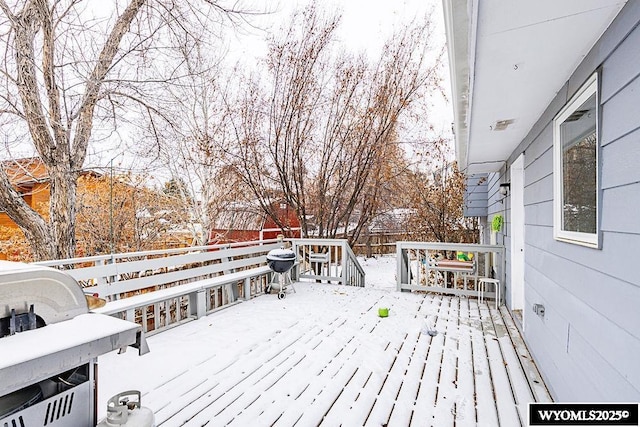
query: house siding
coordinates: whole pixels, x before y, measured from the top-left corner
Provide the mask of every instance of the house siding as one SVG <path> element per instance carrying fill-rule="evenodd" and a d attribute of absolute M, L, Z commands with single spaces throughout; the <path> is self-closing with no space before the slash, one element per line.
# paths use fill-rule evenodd
<path fill-rule="evenodd" d="M 640 274 L 635 271 L 635 259 L 640 248 L 640 222 L 637 215 L 640 205 L 640 119 L 637 109 L 640 104 L 640 2 L 629 2 L 557 95 L 528 135 L 510 157 L 508 164 L 525 152 L 525 331 L 525 338 L 555 399 L 559 401 L 640 401 Z M 601 178 L 601 250 L 554 240 L 553 235 L 553 152 L 552 119 L 586 79 L 600 68 L 601 72 L 600 174 Z M 499 213 L 505 216 L 504 232 L 497 235 L 496 242 L 507 247 L 507 292 L 510 292 L 509 262 L 510 200 L 506 199 L 503 208 L 497 188 L 499 181 L 508 181 L 509 170 L 507 166 L 501 171 L 488 177 L 488 217 Z M 545 308 L 544 318 L 537 316 L 532 309 L 534 303 L 544 304 Z"/>
<path fill-rule="evenodd" d="M 463 215 L 466 217 L 486 217 L 487 215 L 488 200 L 487 193 L 487 174 L 479 174 L 468 177 L 465 191 L 463 199 Z"/>

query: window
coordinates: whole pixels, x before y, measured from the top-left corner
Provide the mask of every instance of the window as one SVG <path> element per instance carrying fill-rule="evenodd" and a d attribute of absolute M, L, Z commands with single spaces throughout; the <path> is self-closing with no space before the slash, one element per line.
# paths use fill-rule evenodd
<path fill-rule="evenodd" d="M 597 74 L 594 74 L 559 113 L 553 121 L 554 155 L 554 235 L 556 239 L 593 247 L 599 247 L 598 205 L 599 201 L 598 168 L 598 119 L 599 115 L 597 90 L 598 84 Z"/>

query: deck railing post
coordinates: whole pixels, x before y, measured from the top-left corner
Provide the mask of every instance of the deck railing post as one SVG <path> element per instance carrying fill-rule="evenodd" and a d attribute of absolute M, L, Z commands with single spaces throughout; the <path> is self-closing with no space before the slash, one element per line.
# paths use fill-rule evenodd
<path fill-rule="evenodd" d="M 343 285 L 347 285 L 348 283 L 348 261 L 349 263 L 348 245 L 347 241 L 343 241 L 341 245 L 342 247 L 342 261 L 341 284 Z"/>
<path fill-rule="evenodd" d="M 99 276 L 97 277 L 96 278 L 96 285 L 101 286 L 107 285 L 107 280 L 106 276 Z M 99 259 L 94 262 L 94 265 L 98 266 L 102 266 L 106 265 L 106 263 L 104 259 Z"/>
<path fill-rule="evenodd" d="M 113 275 L 115 276 L 110 276 L 107 278 L 105 278 L 107 282 L 109 285 L 113 285 L 117 280 L 117 275 Z M 109 260 L 105 260 L 107 264 L 116 264 L 115 258 L 113 253 L 110 254 L 110 258 Z M 113 297 L 114 299 L 118 299 L 118 295 L 114 295 Z"/>
<path fill-rule="evenodd" d="M 397 291 L 402 291 L 402 283 L 409 283 L 409 279 L 408 275 L 409 265 L 407 253 L 403 246 L 401 242 L 397 242 L 396 247 L 397 273 L 396 272 L 397 286 Z"/>
<path fill-rule="evenodd" d="M 206 297 L 207 293 L 205 289 L 201 289 L 196 292 L 189 295 L 189 298 L 191 315 L 195 315 L 197 319 L 198 319 L 206 315 Z"/>
<path fill-rule="evenodd" d="M 123 320 L 129 320 L 127 321 L 135 322 L 135 309 L 130 309 L 125 312 L 125 319 Z"/>
<path fill-rule="evenodd" d="M 244 287 L 243 291 L 244 295 L 243 297 L 245 301 L 247 301 L 251 299 L 251 278 L 247 277 L 244 281 Z"/>
<path fill-rule="evenodd" d="M 297 281 L 299 277 L 299 269 L 300 263 L 304 261 L 304 255 L 302 260 L 299 259 L 300 256 L 298 243 L 297 240 L 291 240 L 291 249 L 294 253 L 296 256 L 297 261 L 296 262 L 293 267 L 291 271 L 292 281 Z M 267 279 L 271 280 L 271 276 Z"/>

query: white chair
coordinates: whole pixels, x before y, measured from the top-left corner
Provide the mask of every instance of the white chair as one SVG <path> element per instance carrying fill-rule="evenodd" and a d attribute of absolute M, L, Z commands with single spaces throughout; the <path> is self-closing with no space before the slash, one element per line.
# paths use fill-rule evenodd
<path fill-rule="evenodd" d="M 486 289 L 487 285 L 489 284 L 493 285 L 496 295 L 496 308 L 498 310 L 501 299 L 501 290 L 500 281 L 497 279 L 483 277 L 479 279 L 477 293 L 478 291 L 478 302 L 480 303 L 484 301 L 484 294 L 487 290 Z"/>

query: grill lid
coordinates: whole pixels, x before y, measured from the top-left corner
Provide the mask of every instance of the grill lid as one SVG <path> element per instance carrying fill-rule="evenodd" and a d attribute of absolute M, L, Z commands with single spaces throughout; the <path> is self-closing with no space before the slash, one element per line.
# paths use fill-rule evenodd
<path fill-rule="evenodd" d="M 61 271 L 48 267 L 5 261 L 0 261 L 0 319 L 10 318 L 14 309 L 16 314 L 28 313 L 32 304 L 34 313 L 43 320 L 47 325 L 71 319 L 78 315 L 89 312 L 83 290 L 73 278 Z"/>
<path fill-rule="evenodd" d="M 274 249 L 269 251 L 267 255 L 267 261 L 294 261 L 296 257 L 295 253 L 293 251 L 286 249 Z"/>

